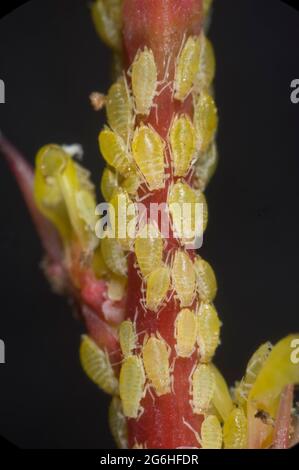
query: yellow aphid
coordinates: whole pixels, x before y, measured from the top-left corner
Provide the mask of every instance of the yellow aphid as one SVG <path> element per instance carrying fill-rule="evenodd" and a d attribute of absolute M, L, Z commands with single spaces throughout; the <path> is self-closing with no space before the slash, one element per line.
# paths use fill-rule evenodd
<path fill-rule="evenodd" d="M 152 384 L 158 396 L 164 395 L 170 392 L 170 385 L 169 354 L 169 350 L 166 343 L 162 338 L 158 338 L 151 336 L 146 342 L 143 348 L 143 358 L 144 366 L 147 376 L 149 380 Z"/>
<path fill-rule="evenodd" d="M 171 147 L 173 164 L 174 168 L 174 176 L 185 176 L 187 172 L 194 157 L 196 148 L 196 139 L 195 130 L 193 125 L 190 119 L 187 115 L 183 115 L 175 118 L 171 127 L 170 132 L 169 138 Z"/>
<path fill-rule="evenodd" d="M 192 377 L 192 409 L 195 414 L 202 414 L 208 411 L 211 405 L 211 404 L 215 389 L 215 378 L 214 373 L 212 367 L 208 364 L 200 364 L 196 367 Z"/>
<path fill-rule="evenodd" d="M 235 390 L 235 399 L 239 405 L 244 405 L 247 401 L 248 396 L 253 385 L 263 365 L 271 352 L 272 346 L 270 342 L 266 342 L 259 347 L 252 356 L 247 364 L 246 371 L 244 376 L 238 385 Z"/>
<path fill-rule="evenodd" d="M 216 296 L 217 288 L 217 283 L 214 271 L 213 270 L 209 263 L 198 256 L 194 262 L 194 266 L 196 274 L 197 288 L 198 293 L 201 300 L 207 302 L 212 302 Z"/>
<path fill-rule="evenodd" d="M 218 369 L 212 364 L 209 365 L 214 374 L 215 382 L 215 387 L 212 402 L 213 405 L 219 414 L 223 421 L 227 420 L 229 415 L 233 408 L 233 404 L 231 396 L 226 382 L 224 378 Z"/>
<path fill-rule="evenodd" d="M 127 276 L 127 260 L 123 249 L 119 242 L 114 238 L 105 237 L 101 241 L 100 245 L 103 258 L 105 263 L 110 270 L 115 274 L 121 276 Z"/>
<path fill-rule="evenodd" d="M 193 264 L 190 258 L 187 253 L 181 250 L 177 250 L 174 259 L 172 269 L 172 276 L 173 286 L 176 292 L 178 298 L 182 307 L 189 306 L 193 302 L 195 294 L 196 282 L 196 276 Z"/>
<path fill-rule="evenodd" d="M 137 173 L 133 172 L 131 172 L 121 183 L 121 187 L 128 192 L 129 195 L 136 196 L 138 188 L 139 188 L 141 182 L 139 177 Z"/>
<path fill-rule="evenodd" d="M 197 339 L 199 347 L 200 355 L 200 362 L 209 362 L 213 357 L 217 347 L 219 343 L 221 322 L 220 321 L 217 312 L 215 308 L 212 304 L 208 303 L 202 302 L 200 306 L 197 318 L 198 324 L 197 335 Z"/>
<path fill-rule="evenodd" d="M 176 351 L 178 356 L 183 357 L 190 357 L 194 351 L 195 347 L 197 333 L 196 332 L 197 325 L 196 318 L 194 312 L 188 309 L 184 309 L 176 316 L 175 327 Z"/>
<path fill-rule="evenodd" d="M 219 421 L 216 416 L 212 415 L 207 415 L 204 420 L 201 427 L 201 445 L 203 449 L 222 449 L 222 430 L 221 425 Z"/>
<path fill-rule="evenodd" d="M 103 156 L 107 163 L 118 171 L 121 175 L 127 176 L 133 168 L 134 164 L 130 155 L 127 150 L 126 145 L 122 138 L 118 134 L 111 130 L 106 127 L 99 135 L 99 142 L 100 150 Z"/>
<path fill-rule="evenodd" d="M 161 267 L 162 263 L 163 241 L 160 233 L 158 228 L 152 223 L 149 223 L 144 225 L 144 226 L 138 234 L 136 238 L 135 245 L 135 252 L 138 264 L 143 275 L 143 276 L 147 276 L 157 268 Z"/>
<path fill-rule="evenodd" d="M 148 115 L 151 109 L 157 86 L 157 69 L 153 52 L 150 49 L 146 48 L 142 51 L 138 51 L 132 65 L 132 88 L 135 99 L 136 114 Z"/>
<path fill-rule="evenodd" d="M 234 408 L 231 412 L 227 420 L 225 421 L 223 429 L 223 434 L 224 448 L 229 449 L 243 449 L 247 447 L 247 419 L 244 412 L 242 408 Z"/>
<path fill-rule="evenodd" d="M 132 243 L 135 238 L 136 232 L 135 228 L 136 224 L 136 209 L 135 205 L 131 200 L 127 192 L 123 188 L 119 187 L 114 192 L 113 196 L 109 202 L 109 219 L 112 230 L 121 245 L 125 249 L 129 249 Z"/>
<path fill-rule="evenodd" d="M 196 241 L 203 233 L 206 228 L 208 219 L 208 212 L 207 203 L 204 194 L 199 191 L 194 190 L 186 183 L 182 181 L 177 181 L 171 188 L 167 200 L 170 213 L 172 217 L 173 224 L 176 235 L 180 238 L 182 242 L 187 244 Z"/>
<path fill-rule="evenodd" d="M 150 190 L 155 190 L 164 187 L 164 143 L 160 136 L 153 128 L 143 125 L 136 129 L 133 139 L 132 146 L 133 157 L 145 179 L 148 185 Z"/>
<path fill-rule="evenodd" d="M 199 37 L 194 37 L 190 36 L 187 40 L 181 51 L 177 60 L 176 66 L 174 86 L 174 96 L 177 100 L 184 101 L 191 91 L 197 74 L 199 65 L 200 57 L 200 41 Z"/>
<path fill-rule="evenodd" d="M 118 187 L 118 176 L 116 172 L 112 169 L 108 167 L 106 167 L 103 172 L 101 180 L 101 192 L 105 200 L 105 201 L 109 202 L 112 197 L 114 192 Z"/>
<path fill-rule="evenodd" d="M 133 354 L 134 349 L 136 348 L 136 344 L 137 338 L 134 324 L 129 320 L 124 320 L 126 321 L 122 322 L 119 328 L 119 340 L 122 353 L 125 358 L 132 354 Z"/>
<path fill-rule="evenodd" d="M 156 312 L 161 304 L 165 298 L 168 291 L 170 287 L 170 274 L 169 269 L 165 266 L 156 269 L 150 274 L 147 279 L 146 300 L 146 304 L 148 309 L 152 311 Z"/>
<path fill-rule="evenodd" d="M 83 335 L 81 339 L 80 352 L 80 359 L 83 369 L 89 378 L 105 392 L 109 394 L 114 395 L 118 393 L 118 382 L 115 375 L 108 356 L 106 352 L 99 348 L 96 344 L 90 337 Z"/>
<path fill-rule="evenodd" d="M 94 22 L 97 32 L 103 41 L 110 47 L 115 50 L 121 50 L 121 45 L 122 41 L 121 36 L 122 12 L 122 0 L 97 0 L 91 4 L 91 8 L 92 18 Z"/>
<path fill-rule="evenodd" d="M 133 115 L 133 106 L 132 99 L 130 95 L 126 78 L 123 76 L 118 79 L 118 81 L 111 86 L 109 90 L 106 102 L 106 107 L 108 122 L 110 127 L 123 138 L 126 143 L 132 129 L 134 120 Z"/>
<path fill-rule="evenodd" d="M 119 389 L 124 415 L 130 418 L 137 418 L 142 409 L 140 406 L 140 402 L 144 395 L 145 375 L 142 359 L 139 356 L 131 355 L 124 359 L 121 368 L 119 382 Z"/>
<path fill-rule="evenodd" d="M 217 147 L 215 142 L 213 142 L 205 153 L 201 154 L 195 164 L 194 182 L 194 186 L 204 192 L 215 172 L 218 164 L 218 154 Z"/>
<path fill-rule="evenodd" d="M 212 45 L 208 38 L 207 38 L 204 33 L 201 36 L 201 47 L 199 69 L 196 77 L 195 84 L 195 91 L 199 92 L 204 89 L 209 89 L 214 78 L 216 65 L 214 50 Z"/>
<path fill-rule="evenodd" d="M 194 125 L 196 133 L 197 145 L 197 149 L 201 152 L 205 152 L 213 140 L 217 129 L 218 122 L 218 118 L 217 109 L 214 101 L 211 95 L 206 91 L 202 90 L 199 96 L 196 100 L 194 106 Z"/>
<path fill-rule="evenodd" d="M 262 410 L 268 413 L 272 416 L 276 413 L 281 393 L 286 386 L 292 384 L 296 385 L 299 384 L 299 363 L 294 352 L 293 342 L 298 341 L 299 334 L 295 335 L 291 335 L 283 339 L 276 344 L 265 361 L 253 385 L 248 397 L 248 403 L 252 403 L 258 410 Z"/>
<path fill-rule="evenodd" d="M 128 445 L 127 426 L 126 419 L 123 413 L 121 401 L 116 395 L 112 400 L 109 409 L 109 424 L 112 435 L 116 443 L 118 449 L 127 449 Z"/>
<path fill-rule="evenodd" d="M 126 290 L 127 282 L 127 278 L 122 276 L 120 276 L 110 273 L 109 278 L 107 284 L 107 290 L 108 298 L 113 301 L 121 301 L 124 297 Z"/>

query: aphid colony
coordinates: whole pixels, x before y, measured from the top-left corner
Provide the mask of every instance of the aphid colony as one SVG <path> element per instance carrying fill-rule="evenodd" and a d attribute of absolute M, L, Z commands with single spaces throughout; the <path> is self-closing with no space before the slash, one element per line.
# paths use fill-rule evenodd
<path fill-rule="evenodd" d="M 166 78 L 162 82 L 158 82 L 157 69 L 153 53 L 148 47 L 138 51 L 127 76 L 123 75 L 112 86 L 105 101 L 109 127 L 105 128 L 99 135 L 99 143 L 101 152 L 108 165 L 117 173 L 118 177 L 125 178 L 131 175 L 139 175 L 139 183 L 144 183 L 150 191 L 156 190 L 165 186 L 165 171 L 166 167 L 165 154 L 166 146 L 171 150 L 172 175 L 185 178 L 192 163 L 200 161 L 213 142 L 217 127 L 217 111 L 211 93 L 210 86 L 214 76 L 215 66 L 213 49 L 207 38 L 202 33 L 200 37 L 189 37 L 183 44 L 175 65 L 175 76 L 173 84 L 165 82 Z M 193 120 L 187 115 L 183 113 L 175 116 L 169 130 L 167 141 L 163 140 L 152 126 L 141 123 L 134 129 L 137 115 L 146 118 L 155 106 L 155 97 L 169 86 L 173 86 L 173 99 L 182 102 L 192 93 L 194 104 L 194 113 Z M 109 184 L 106 180 L 105 191 Z M 131 82 L 131 89 L 129 83 L 129 77 Z"/>
<path fill-rule="evenodd" d="M 119 201 L 131 209 L 131 222 L 135 223 L 137 212 L 135 204 L 142 200 L 142 194 L 167 188 L 167 203 L 174 234 L 178 241 L 177 249 L 170 253 L 165 253 L 165 243 L 157 225 L 149 220 L 130 238 L 127 232 L 121 238 L 118 227 L 114 238 L 107 237 L 100 241 L 99 258 L 95 260 L 100 272 L 106 269 L 111 275 L 124 279 L 127 274 L 127 250 L 134 251 L 143 287 L 140 302 L 141 307 L 150 314 L 158 317 L 168 296 L 174 296 L 178 311 L 173 328 L 175 347 L 173 351 L 158 331 L 149 335 L 145 332 L 140 343 L 135 321 L 127 319 L 121 323 L 118 331 L 122 359 L 118 384 L 114 371 L 105 352 L 86 337 L 82 337 L 81 361 L 86 372 L 98 386 L 114 396 L 110 410 L 111 427 L 119 445 L 126 445 L 126 418 L 140 419 L 143 413 L 142 400 L 150 388 L 157 397 L 173 393 L 175 360 L 195 357 L 195 365 L 189 376 L 189 395 L 190 407 L 195 415 L 205 415 L 198 440 L 203 448 L 220 448 L 222 444 L 222 430 L 220 422 L 229 419 L 239 429 L 240 418 L 230 414 L 233 408 L 232 402 L 224 380 L 211 361 L 219 342 L 221 323 L 213 303 L 217 290 L 216 278 L 212 267 L 198 255 L 192 260 L 185 248 L 195 234 L 201 236 L 207 225 L 208 214 L 207 205 L 203 192 L 211 176 L 216 161 L 214 140 L 217 127 L 217 111 L 212 95 L 211 85 L 215 71 L 214 53 L 210 43 L 203 33 L 199 37 L 193 36 L 184 39 L 175 64 L 175 79 L 169 83 L 167 73 L 162 81 L 158 81 L 158 73 L 153 51 L 146 47 L 138 51 L 127 75 L 123 74 L 112 86 L 104 100 L 109 124 L 99 133 L 99 146 L 107 165 L 102 177 L 101 188 L 104 197 L 114 210 L 116 222 L 120 220 Z M 163 139 L 153 127 L 145 122 L 156 106 L 155 98 L 168 87 L 172 88 L 172 99 L 182 104 L 192 94 L 194 109 L 193 117 L 180 111 L 172 120 L 167 137 Z M 195 209 L 197 203 L 202 205 L 202 223 L 198 233 Z M 188 215 L 182 211 L 185 203 L 192 207 Z M 116 39 L 106 37 L 108 41 L 117 45 Z M 169 153 L 170 163 L 166 162 Z"/>

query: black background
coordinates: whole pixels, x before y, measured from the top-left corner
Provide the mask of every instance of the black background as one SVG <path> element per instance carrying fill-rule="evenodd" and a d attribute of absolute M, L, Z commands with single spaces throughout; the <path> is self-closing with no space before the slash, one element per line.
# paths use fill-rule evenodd
<path fill-rule="evenodd" d="M 299 106 L 290 102 L 290 82 L 299 76 L 299 14 L 277 0 L 216 0 L 210 35 L 217 53 L 216 95 L 220 114 L 219 144 L 221 161 L 217 173 L 207 191 L 210 219 L 202 253 L 214 266 L 220 287 L 216 303 L 223 322 L 222 343 L 215 359 L 230 384 L 241 376 L 250 355 L 260 343 L 268 339 L 274 342 L 288 333 L 299 329 L 298 321 L 299 251 L 297 242 L 299 233 L 298 214 L 298 128 Z M 107 424 L 107 408 L 109 401 L 84 375 L 78 361 L 79 336 L 83 328 L 72 316 L 66 301 L 52 294 L 38 266 L 42 252 L 21 197 L 2 158 L 0 164 L 0 209 L 1 221 L 0 244 L 0 283 L 1 287 L 0 320 L 0 338 L 5 341 L 7 365 L 0 365 L 0 434 L 23 448 L 110 448 L 114 446 Z M 106 91 L 110 82 L 109 61 L 110 53 L 97 37 L 90 20 L 87 2 L 80 0 L 33 0 L 0 21 L 0 77 L 6 83 L 6 105 L 0 105 L 0 128 L 24 153 L 31 163 L 38 148 L 48 142 L 67 143 L 80 142 L 85 148 L 85 165 L 93 171 L 94 182 L 98 184 L 103 166 L 97 148 L 97 134 L 104 122 L 104 114 L 94 113 L 89 106 L 88 95 L 93 90 Z"/>

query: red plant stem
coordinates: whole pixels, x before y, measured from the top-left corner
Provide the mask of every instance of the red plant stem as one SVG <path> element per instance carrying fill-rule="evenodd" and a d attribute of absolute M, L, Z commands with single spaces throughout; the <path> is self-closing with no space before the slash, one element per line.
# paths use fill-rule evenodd
<path fill-rule="evenodd" d="M 282 393 L 280 400 L 279 408 L 276 417 L 274 433 L 273 444 L 273 448 L 278 449 L 285 449 L 289 448 L 291 427 L 291 412 L 293 404 L 294 390 L 294 385 L 288 385 Z"/>
<path fill-rule="evenodd" d="M 123 13 L 124 23 L 124 46 L 126 53 L 127 66 L 130 67 L 138 49 L 147 47 L 153 50 L 158 69 L 158 80 L 161 81 L 160 90 L 165 84 L 163 80 L 168 66 L 168 81 L 173 83 L 175 67 L 175 62 L 184 38 L 190 35 L 198 35 L 202 27 L 202 0 L 125 0 Z M 195 435 L 184 423 L 184 419 L 199 433 L 202 417 L 194 415 L 190 405 L 189 378 L 197 357 L 195 353 L 191 358 L 176 358 L 173 374 L 173 392 L 159 397 L 153 392 L 147 393 L 141 404 L 145 411 L 138 420 L 128 419 L 129 448 L 138 443 L 150 448 L 200 447 Z M 140 302 L 142 298 L 141 281 L 134 266 L 136 260 L 133 252 L 129 257 L 127 315 L 132 321 L 136 319 L 136 330 L 141 345 L 145 334 L 160 333 L 171 349 L 170 365 L 175 357 L 174 325 L 176 317 L 180 310 L 179 302 L 172 298 L 158 314 L 142 309 Z M 142 118 L 143 123 L 151 125 L 165 140 L 173 117 L 178 113 L 186 113 L 192 117 L 193 107 L 191 96 L 183 103 L 173 100 L 171 85 L 155 97 L 155 104 L 148 118 Z M 167 152 L 169 178 L 163 190 L 155 192 L 143 202 L 148 210 L 151 202 L 166 203 L 169 185 L 176 181 L 170 173 L 170 156 Z M 165 259 L 174 248 L 179 248 L 175 239 L 169 239 L 164 254 Z M 195 256 L 191 250 L 190 257 Z"/>

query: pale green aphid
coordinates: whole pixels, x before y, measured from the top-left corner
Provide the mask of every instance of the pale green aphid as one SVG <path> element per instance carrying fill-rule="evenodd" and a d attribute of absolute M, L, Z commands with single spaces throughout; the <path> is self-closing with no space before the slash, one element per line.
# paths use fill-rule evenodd
<path fill-rule="evenodd" d="M 119 328 L 119 340 L 122 353 L 125 358 L 131 355 L 136 347 L 137 338 L 134 323 L 130 320 L 126 320 L 121 323 L 121 324 Z"/>
<path fill-rule="evenodd" d="M 135 100 L 136 114 L 148 115 L 152 107 L 154 97 L 156 93 L 157 83 L 157 69 L 153 52 L 152 50 L 145 47 L 144 51 L 138 51 L 132 65 L 132 89 Z"/>
<path fill-rule="evenodd" d="M 124 359 L 121 368 L 119 382 L 119 389 L 124 415 L 127 417 L 136 419 L 141 411 L 140 402 L 144 394 L 145 379 L 145 375 L 142 358 L 135 355 L 131 355 Z"/>
<path fill-rule="evenodd" d="M 116 395 L 112 400 L 109 409 L 109 423 L 111 432 L 114 439 L 119 449 L 127 449 L 128 447 L 127 424 L 126 419 L 123 412 L 121 401 Z"/>
<path fill-rule="evenodd" d="M 87 376 L 105 392 L 112 395 L 118 394 L 118 382 L 110 362 L 107 352 L 100 349 L 92 339 L 86 335 L 83 335 L 81 339 L 80 352 L 80 358 L 81 364 Z"/>

